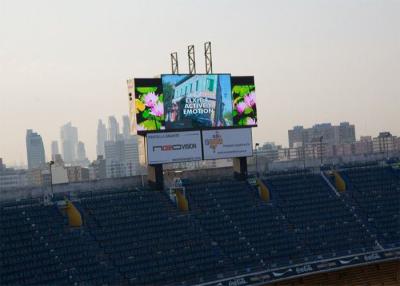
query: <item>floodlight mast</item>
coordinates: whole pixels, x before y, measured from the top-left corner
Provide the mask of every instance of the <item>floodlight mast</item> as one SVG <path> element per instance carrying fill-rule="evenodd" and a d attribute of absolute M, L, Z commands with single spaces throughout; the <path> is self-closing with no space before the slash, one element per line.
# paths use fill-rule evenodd
<path fill-rule="evenodd" d="M 171 62 L 172 74 L 179 74 L 178 57 L 177 52 L 174 52 L 170 54 L 171 56 Z"/>
<path fill-rule="evenodd" d="M 206 74 L 211 74 L 212 72 L 212 57 L 211 46 L 211 42 L 205 42 L 204 44 L 204 48 L 205 62 Z"/>
<path fill-rule="evenodd" d="M 195 54 L 194 46 L 195 45 L 189 45 L 188 47 L 188 51 L 189 69 L 189 74 L 196 74 Z"/>
<path fill-rule="evenodd" d="M 213 71 L 212 66 L 212 59 L 211 42 L 209 41 L 204 43 L 204 50 L 205 62 L 206 74 L 212 74 Z M 189 74 L 196 74 L 196 70 L 195 51 L 194 45 L 189 45 L 188 48 L 188 56 L 189 70 Z M 173 52 L 170 54 L 171 62 L 171 68 L 172 74 L 179 74 L 178 57 L 177 52 Z"/>

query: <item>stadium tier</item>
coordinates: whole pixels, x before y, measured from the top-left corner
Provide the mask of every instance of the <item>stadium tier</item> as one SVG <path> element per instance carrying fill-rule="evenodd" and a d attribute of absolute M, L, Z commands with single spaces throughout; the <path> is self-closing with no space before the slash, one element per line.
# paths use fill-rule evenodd
<path fill-rule="evenodd" d="M 284 216 L 271 204 L 265 204 L 259 200 L 254 189 L 245 182 L 231 181 L 206 183 L 188 187 L 187 192 L 192 210 L 199 222 L 237 266 L 237 269 L 250 270 L 259 270 L 268 267 L 287 265 L 292 260 L 301 258 L 301 246 L 294 233 L 288 226 Z"/>
<path fill-rule="evenodd" d="M 221 285 L 267 285 L 271 283 L 278 285 L 326 285 L 345 284 L 354 278 L 354 285 L 367 285 L 368 279 L 392 285 L 400 284 L 400 217 L 400 173 L 391 167 L 368 166 L 342 169 L 336 174 L 343 179 L 346 186 L 344 191 L 339 191 L 327 173 L 277 173 L 266 176 L 262 180 L 269 193 L 269 200 L 260 199 L 258 187 L 252 180 L 244 181 L 223 178 L 219 180 L 201 179 L 184 184 L 189 211 L 180 211 L 166 192 L 136 187 L 90 191 L 81 188 L 74 194 L 56 194 L 60 199 L 55 203 L 45 204 L 38 198 L 0 202 L 0 226 L 1 250 L 0 285 Z M 82 216 L 83 226 L 70 227 L 62 199 L 66 195 Z M 387 277 L 383 282 L 380 277 Z"/>
<path fill-rule="evenodd" d="M 358 213 L 371 231 L 377 235 L 379 241 L 386 247 L 400 247 L 400 177 L 398 171 L 388 167 L 367 167 L 365 168 L 356 168 L 344 170 L 341 173 L 348 183 L 348 192 L 344 192 L 343 194 L 353 206 L 357 209 Z"/>
<path fill-rule="evenodd" d="M 355 215 L 335 194 L 324 181 L 321 175 L 309 174 L 302 174 L 300 175 L 280 176 L 268 178 L 265 180 L 271 191 L 276 199 L 276 205 L 287 218 L 288 223 L 294 230 L 305 250 L 303 257 L 309 255 L 311 260 L 324 259 L 339 256 L 343 256 L 354 253 L 360 253 L 379 249 L 371 236 L 358 220 Z"/>
<path fill-rule="evenodd" d="M 69 229 L 65 219 L 55 206 L 44 206 L 36 200 L 29 200 L 12 204 L 2 204 L 0 215 L 1 223 L 1 254 L 0 285 L 73 285 L 79 283 L 89 282 L 93 284 L 111 283 L 117 280 L 117 273 L 110 264 L 102 258 L 99 245 L 85 228 L 81 229 Z"/>

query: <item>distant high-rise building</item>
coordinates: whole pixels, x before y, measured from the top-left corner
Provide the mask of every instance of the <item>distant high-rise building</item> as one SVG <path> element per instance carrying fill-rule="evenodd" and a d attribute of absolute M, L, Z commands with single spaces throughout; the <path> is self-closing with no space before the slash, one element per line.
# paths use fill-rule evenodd
<path fill-rule="evenodd" d="M 350 143 L 354 143 L 356 140 L 355 131 L 355 127 L 354 125 L 350 125 L 349 122 L 341 122 L 339 126 L 335 126 L 336 129 L 338 134 L 338 138 L 339 144 Z"/>
<path fill-rule="evenodd" d="M 389 155 L 390 152 L 395 151 L 396 144 L 396 139 L 397 137 L 392 135 L 390 132 L 380 132 L 378 136 L 378 137 L 373 138 L 373 152 L 376 153 L 384 153 L 388 155 Z"/>
<path fill-rule="evenodd" d="M 107 177 L 106 168 L 106 161 L 102 155 L 98 155 L 96 160 L 91 163 L 89 167 L 90 177 L 93 180 L 105 179 Z"/>
<path fill-rule="evenodd" d="M 140 160 L 139 147 L 140 143 L 139 136 L 131 136 L 128 140 L 106 141 L 105 144 L 105 149 L 106 169 L 107 177 L 120 177 L 131 176 L 139 174 L 140 168 Z"/>
<path fill-rule="evenodd" d="M 323 123 L 321 124 L 315 124 L 309 131 L 309 139 L 310 141 L 305 143 L 311 143 L 315 144 L 315 142 L 319 142 L 321 137 L 322 137 L 323 142 L 327 143 L 329 145 L 339 144 L 338 143 L 337 135 L 335 138 L 335 127 L 330 124 L 332 123 Z"/>
<path fill-rule="evenodd" d="M 311 128 L 305 128 L 302 126 L 296 126 L 291 130 L 288 131 L 289 147 L 292 148 L 297 146 L 295 145 L 305 145 L 314 141 L 319 138 L 323 137 L 323 142 L 329 145 L 334 145 L 346 143 L 350 144 L 356 142 L 355 133 L 355 126 L 350 124 L 347 122 L 341 122 L 338 126 L 334 126 L 329 123 L 316 124 Z"/>
<path fill-rule="evenodd" d="M 107 131 L 105 123 L 104 125 L 101 119 L 98 121 L 97 134 L 97 141 L 96 150 L 97 156 L 104 156 L 105 154 L 104 148 L 104 144 L 107 139 Z"/>
<path fill-rule="evenodd" d="M 357 141 L 353 144 L 354 146 L 354 153 L 355 155 L 370 154 L 373 152 L 373 146 L 372 137 L 370 136 L 361 136 L 359 141 Z"/>
<path fill-rule="evenodd" d="M 63 158 L 66 163 L 71 163 L 77 159 L 77 155 L 78 135 L 78 131 L 76 127 L 72 126 L 71 122 L 68 123 L 61 127 L 61 134 L 62 152 Z"/>
<path fill-rule="evenodd" d="M 119 126 L 119 125 L 115 117 L 113 116 L 109 116 L 108 121 L 108 135 L 107 140 L 110 141 L 118 141 L 116 140 L 120 137 Z"/>
<path fill-rule="evenodd" d="M 125 159 L 124 157 L 125 165 L 125 174 L 126 176 L 130 176 L 137 175 L 140 167 L 139 150 L 138 136 L 136 135 L 137 136 L 132 136 L 131 138 L 124 140 L 124 153 Z"/>
<path fill-rule="evenodd" d="M 79 161 L 83 161 L 87 159 L 86 157 L 86 153 L 85 146 L 83 142 L 79 141 L 77 147 L 77 160 Z"/>
<path fill-rule="evenodd" d="M 55 156 L 55 155 L 60 154 L 59 152 L 58 141 L 54 140 L 53 142 L 52 140 L 51 147 L 51 152 L 52 160 L 54 160 Z"/>
<path fill-rule="evenodd" d="M 130 121 L 129 116 L 125 115 L 122 117 L 123 125 L 123 131 L 122 129 L 123 134 L 123 138 L 125 139 L 129 139 L 130 135 Z"/>
<path fill-rule="evenodd" d="M 261 157 L 265 157 L 268 161 L 273 161 L 278 159 L 278 149 L 281 147 L 274 144 L 276 143 L 270 142 L 266 142 L 256 150 L 256 151 L 252 153 L 255 154 L 255 152 L 257 152 L 257 156 Z"/>
<path fill-rule="evenodd" d="M 30 129 L 27 130 L 26 139 L 27 157 L 28 165 L 28 169 L 32 169 L 40 167 L 45 164 L 45 153 L 42 139 L 40 135 L 34 132 Z"/>
<path fill-rule="evenodd" d="M 301 142 L 304 143 L 309 141 L 307 129 L 304 129 L 303 126 L 295 126 L 292 130 L 288 130 L 289 146 L 291 148 L 293 148 L 295 143 Z"/>
<path fill-rule="evenodd" d="M 5 164 L 4 165 L 1 157 L 0 160 L 0 192 L 3 190 L 7 189 L 11 189 L 24 187 L 28 185 L 29 184 L 26 170 L 16 170 L 12 168 L 7 168 Z"/>
<path fill-rule="evenodd" d="M 108 178 L 123 177 L 125 174 L 123 166 L 124 156 L 124 141 L 120 140 L 118 141 L 106 141 L 105 144 L 105 149 L 106 169 L 106 173 Z"/>

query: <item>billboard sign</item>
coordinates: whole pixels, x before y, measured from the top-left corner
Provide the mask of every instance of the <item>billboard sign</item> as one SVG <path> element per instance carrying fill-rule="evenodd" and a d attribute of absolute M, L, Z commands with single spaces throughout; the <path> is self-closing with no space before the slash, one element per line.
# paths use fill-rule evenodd
<path fill-rule="evenodd" d="M 188 131 L 184 132 L 175 132 L 151 133 L 147 135 L 147 156 L 148 164 L 176 163 L 177 162 L 193 161 L 202 160 L 201 139 L 200 131 Z"/>
<path fill-rule="evenodd" d="M 252 145 L 252 137 L 251 128 L 239 128 L 237 129 L 204 130 L 202 133 L 202 139 L 204 155 L 204 160 L 213 159 L 217 159 L 239 157 L 245 157 L 252 156 L 253 152 Z"/>
<path fill-rule="evenodd" d="M 132 81 L 128 81 L 128 88 L 131 116 L 132 130 L 136 130 L 138 134 L 144 134 L 148 132 L 167 131 L 179 131 L 196 130 L 219 129 L 237 127 L 257 127 L 257 115 L 254 76 L 232 76 L 228 74 L 166 74 L 158 78 L 135 78 L 132 86 Z"/>
<path fill-rule="evenodd" d="M 196 74 L 192 75 L 188 74 L 174 75 L 162 75 L 162 81 L 164 97 L 164 104 L 166 129 L 196 129 L 218 127 L 225 127 L 233 125 L 232 116 L 232 107 L 231 78 L 229 74 Z"/>

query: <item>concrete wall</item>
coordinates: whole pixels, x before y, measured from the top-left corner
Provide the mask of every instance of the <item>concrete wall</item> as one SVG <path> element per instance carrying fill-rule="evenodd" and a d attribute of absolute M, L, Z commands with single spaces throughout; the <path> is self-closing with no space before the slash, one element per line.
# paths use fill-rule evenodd
<path fill-rule="evenodd" d="M 224 167 L 222 168 L 217 168 L 203 169 L 186 171 L 166 170 L 164 172 L 164 183 L 166 188 L 170 187 L 175 177 L 176 178 L 187 179 L 193 182 L 198 182 L 210 180 L 214 180 L 226 178 L 228 177 L 233 178 L 233 167 Z"/>
<path fill-rule="evenodd" d="M 147 181 L 147 176 L 137 176 L 117 178 L 112 178 L 99 180 L 80 182 L 69 183 L 53 185 L 53 190 L 55 194 L 69 194 L 77 192 L 108 190 L 118 188 L 122 188 L 148 186 Z M 193 182 L 199 182 L 209 180 L 214 180 L 226 178 L 228 177 L 233 178 L 233 167 L 225 167 L 223 168 L 216 168 L 193 170 L 186 171 L 166 170 L 164 172 L 164 177 L 165 187 L 167 188 L 172 185 L 174 178 L 190 179 Z M 25 199 L 35 197 L 41 197 L 45 194 L 51 194 L 51 189 L 49 185 L 45 187 L 30 187 L 4 190 L 0 192 L 0 200 L 6 200 Z"/>
<path fill-rule="evenodd" d="M 134 176 L 132 177 L 128 177 L 107 179 L 91 181 L 70 183 L 63 184 L 53 185 L 53 190 L 55 194 L 66 194 L 79 191 L 96 191 L 107 190 L 115 188 L 122 188 L 146 186 L 147 184 L 147 176 Z M 0 192 L 0 201 L 5 200 L 22 199 L 34 197 L 41 197 L 44 193 L 51 194 L 51 189 L 49 185 L 45 187 L 31 187 L 14 189 L 4 190 Z"/>

